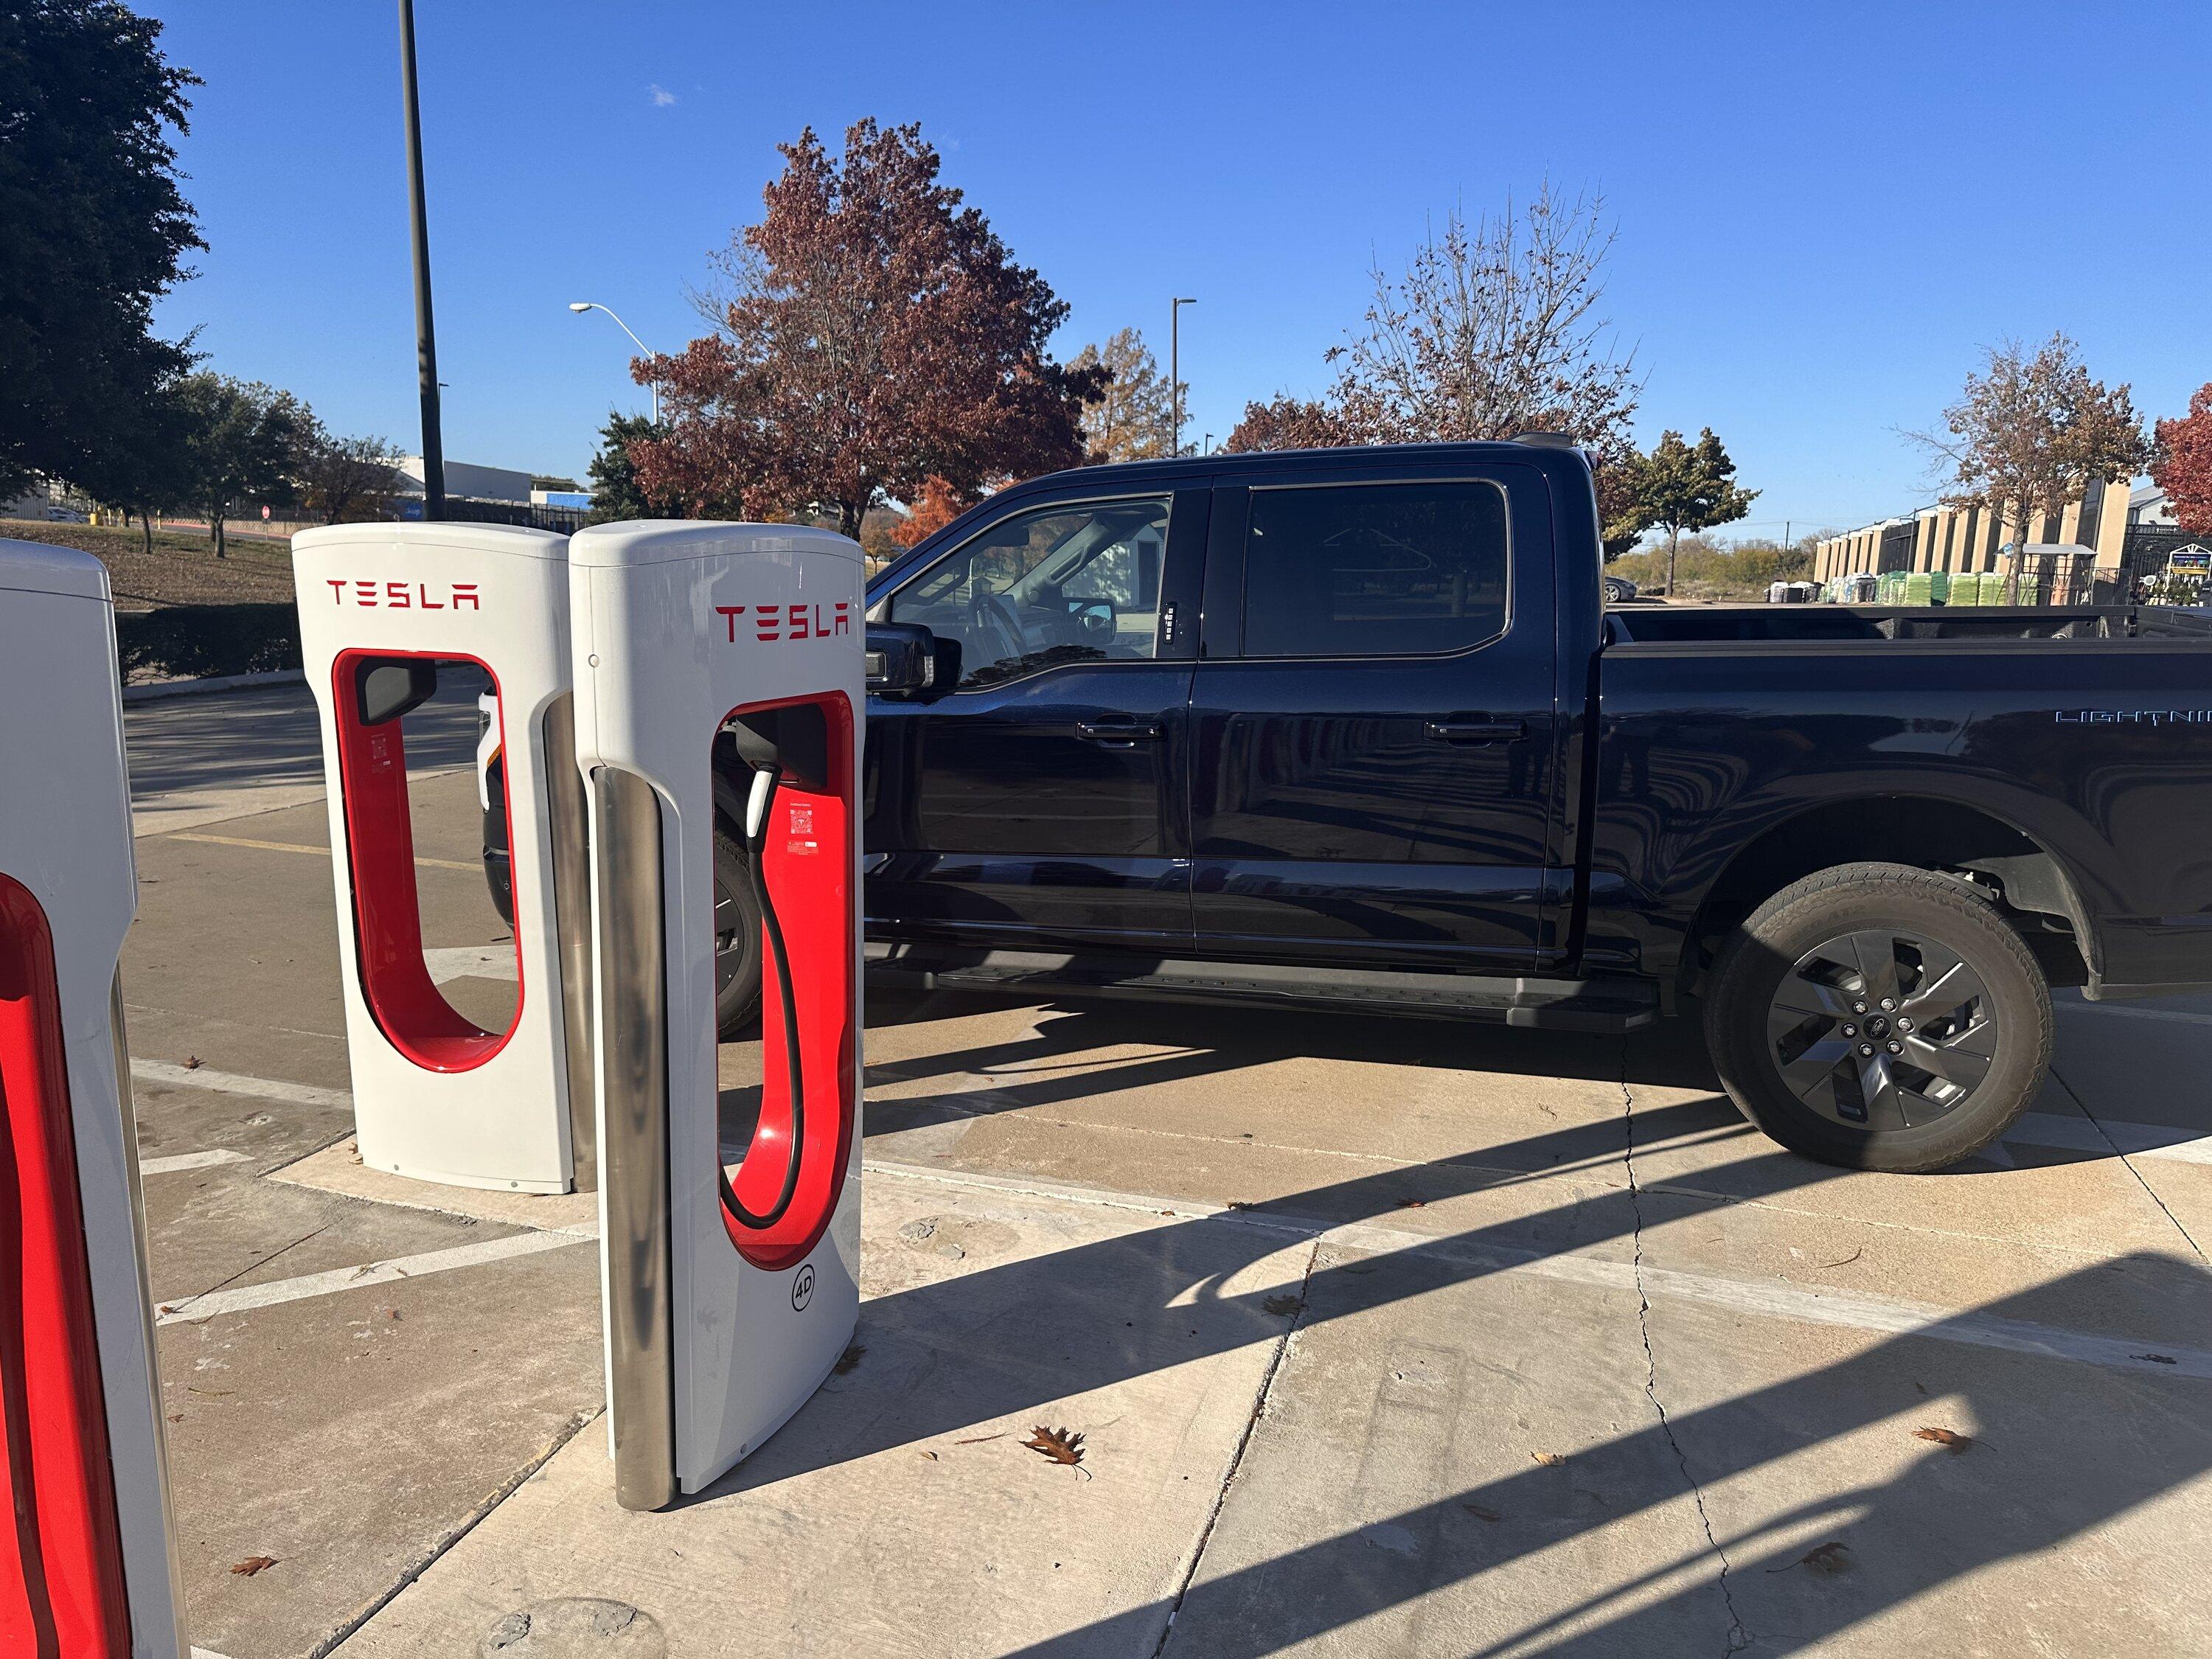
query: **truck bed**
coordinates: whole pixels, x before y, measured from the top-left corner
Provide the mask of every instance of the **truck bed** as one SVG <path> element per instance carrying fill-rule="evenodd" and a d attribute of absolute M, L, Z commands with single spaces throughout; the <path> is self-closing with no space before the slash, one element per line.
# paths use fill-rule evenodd
<path fill-rule="evenodd" d="M 1607 613 L 1607 643 L 1680 643 L 1737 641 L 1949 640 L 2112 641 L 2128 639 L 2212 639 L 2212 613 L 2174 607 L 1899 607 L 1772 605 L 1753 606 L 1661 606 L 1615 609 Z"/>

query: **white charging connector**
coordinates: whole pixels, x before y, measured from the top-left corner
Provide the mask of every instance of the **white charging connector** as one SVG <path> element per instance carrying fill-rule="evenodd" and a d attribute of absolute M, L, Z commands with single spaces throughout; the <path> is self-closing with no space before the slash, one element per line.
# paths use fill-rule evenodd
<path fill-rule="evenodd" d="M 767 767 L 754 771 L 746 810 L 745 834 L 748 842 L 757 842 L 763 831 L 767 810 L 776 780 L 775 770 Z"/>

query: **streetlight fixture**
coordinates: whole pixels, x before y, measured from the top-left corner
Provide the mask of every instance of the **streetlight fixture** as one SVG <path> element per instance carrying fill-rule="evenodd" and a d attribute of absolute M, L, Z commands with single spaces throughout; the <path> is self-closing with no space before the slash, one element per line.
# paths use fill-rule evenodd
<path fill-rule="evenodd" d="M 611 309 L 596 302 L 569 302 L 568 310 L 580 314 L 596 309 L 609 316 L 637 346 L 641 353 L 649 356 L 658 355 L 645 344 Z M 660 424 L 657 381 L 651 385 L 653 421 L 656 428 Z"/>
<path fill-rule="evenodd" d="M 1182 416 L 1181 385 L 1179 376 L 1179 312 L 1182 306 L 1198 303 L 1194 298 L 1171 297 L 1170 363 L 1170 382 L 1173 433 L 1171 445 L 1171 456 L 1180 456 L 1180 431 Z"/>

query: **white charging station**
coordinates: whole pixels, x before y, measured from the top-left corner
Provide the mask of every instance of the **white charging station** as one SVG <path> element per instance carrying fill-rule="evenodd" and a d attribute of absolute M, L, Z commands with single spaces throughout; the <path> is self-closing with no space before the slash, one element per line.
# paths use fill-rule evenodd
<path fill-rule="evenodd" d="M 0 1654 L 175 1659 L 184 1651 L 183 1598 L 174 1557 L 119 982 L 118 953 L 136 908 L 136 883 L 111 594 L 104 566 L 75 550 L 0 540 L 0 1471 L 13 1495 L 12 1549 L 0 1547 Z"/>
<path fill-rule="evenodd" d="M 307 674 L 319 707 L 358 1147 L 364 1164 L 416 1178 L 465 1187 L 556 1194 L 592 1181 L 588 1074 L 588 883 L 581 788 L 574 758 L 566 538 L 518 526 L 455 523 L 376 523 L 318 528 L 294 537 L 294 564 Z M 508 1029 L 489 1031 L 452 1006 L 425 960 L 401 718 L 434 692 L 436 662 L 475 664 L 493 681 L 506 808 L 518 999 Z"/>
<path fill-rule="evenodd" d="M 589 782 L 601 1156 L 601 1214 L 611 1435 L 620 1504 L 650 1510 L 702 1489 L 757 1447 L 810 1397 L 850 1342 L 858 1308 L 861 1049 L 859 775 L 864 701 L 863 556 L 849 539 L 805 526 L 645 522 L 586 527 L 569 544 L 579 763 Z M 716 1017 L 715 762 L 720 734 L 747 822 L 721 827 L 744 843 L 763 925 L 761 1111 L 741 1164 L 729 1170 L 720 1134 Z"/>

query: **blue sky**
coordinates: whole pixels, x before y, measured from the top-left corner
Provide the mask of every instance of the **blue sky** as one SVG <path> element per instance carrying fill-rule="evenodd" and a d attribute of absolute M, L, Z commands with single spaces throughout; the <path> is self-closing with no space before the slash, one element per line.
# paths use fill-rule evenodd
<path fill-rule="evenodd" d="M 602 4 L 416 0 L 447 453 L 459 460 L 581 474 L 610 404 L 643 408 L 618 331 L 567 301 L 601 301 L 658 347 L 702 331 L 685 297 L 780 164 L 774 146 L 808 125 L 834 135 L 859 116 L 918 122 L 945 153 L 945 173 L 1072 305 L 1061 354 L 1135 323 L 1165 358 L 1168 297 L 1182 293 L 1192 435 L 1225 435 L 1248 398 L 1324 389 L 1323 353 L 1364 309 L 1371 260 L 1397 265 L 1447 209 L 1480 214 L 1543 180 L 1603 191 L 1620 228 L 1607 308 L 1648 375 L 1638 435 L 1712 425 L 1762 496 L 1738 534 L 1850 525 L 1927 500 L 1926 465 L 1896 430 L 1932 423 L 1986 342 L 2067 330 L 2100 376 L 2130 381 L 2147 414 L 2174 414 L 2212 374 L 2212 125 L 2202 66 L 2212 61 L 2212 5 L 1689 6 Z M 155 5 L 171 55 L 204 77 L 181 161 L 210 247 L 159 316 L 167 331 L 195 328 L 216 368 L 295 389 L 337 429 L 418 441 L 394 5 L 389 0 L 203 0 Z"/>

